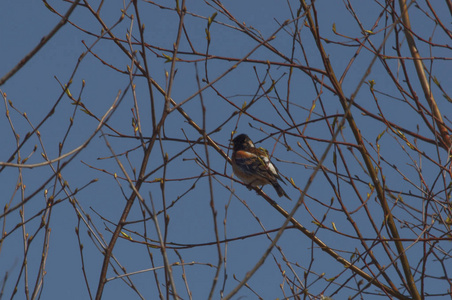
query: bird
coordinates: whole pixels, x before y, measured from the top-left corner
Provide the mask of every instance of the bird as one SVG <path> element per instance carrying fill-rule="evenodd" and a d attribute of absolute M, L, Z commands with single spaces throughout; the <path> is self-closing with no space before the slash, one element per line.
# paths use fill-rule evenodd
<path fill-rule="evenodd" d="M 279 197 L 284 196 L 290 200 L 291 199 L 282 188 L 278 182 L 278 180 L 286 184 L 281 177 L 277 168 L 270 160 L 269 155 L 267 150 L 261 147 L 257 148 L 255 146 L 251 139 L 245 134 L 240 134 L 232 140 L 233 146 L 233 151 L 231 159 L 234 174 L 244 182 L 249 188 L 254 187 L 263 186 L 270 183 L 276 191 Z"/>

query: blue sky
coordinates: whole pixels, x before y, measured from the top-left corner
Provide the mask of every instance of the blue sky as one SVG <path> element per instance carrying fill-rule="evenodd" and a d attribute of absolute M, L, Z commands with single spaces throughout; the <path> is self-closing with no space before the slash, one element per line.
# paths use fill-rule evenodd
<path fill-rule="evenodd" d="M 132 61 L 109 39 L 100 40 L 91 50 L 106 63 L 89 53 L 78 62 L 80 55 L 97 40 L 91 33 L 100 34 L 100 25 L 84 7 L 77 7 L 69 19 L 78 27 L 67 24 L 21 69 L 0 88 L 18 111 L 8 107 L 15 131 L 21 139 L 44 119 L 61 96 L 54 114 L 39 129 L 42 140 L 35 134 L 21 148 L 21 158 L 31 155 L 26 164 L 43 163 L 42 152 L 51 158 L 59 157 L 59 145 L 67 134 L 62 153 L 67 153 L 86 141 L 99 123 L 74 105 L 61 91 L 77 67 L 70 88 L 71 95 L 80 99 L 93 114 L 100 117 L 110 108 L 119 92 L 126 95 L 107 123 L 124 136 L 119 138 L 111 129 L 103 129 L 116 154 L 128 153 L 119 157 L 131 177 L 139 169 L 143 154 L 138 140 L 133 138 L 132 120 L 134 104 L 128 75 L 114 70 L 126 71 Z M 228 146 L 232 131 L 245 132 L 259 145 L 270 150 L 281 173 L 303 188 L 316 165 L 298 131 L 288 126 L 323 117 L 322 104 L 326 115 L 343 114 L 337 96 L 313 81 L 306 73 L 295 67 L 291 75 L 284 59 L 261 46 L 249 58 L 255 61 L 242 63 L 202 93 L 206 114 L 206 132 L 223 127 L 210 136 L 230 156 Z M 48 166 L 30 169 L 4 168 L 0 174 L 0 181 L 4 194 L 1 206 L 19 204 L 22 196 L 15 188 L 21 177 L 25 185 L 24 198 L 39 190 L 22 209 L 27 225 L 14 229 L 20 221 L 19 209 L 0 219 L 3 231 L 10 233 L 0 246 L 0 279 L 8 273 L 3 295 L 9 299 L 17 280 L 19 289 L 14 298 L 23 299 L 26 279 L 20 272 L 24 255 L 23 231 L 35 236 L 27 253 L 29 284 L 34 289 L 45 234 L 40 225 L 46 194 L 63 200 L 52 208 L 49 226 L 51 232 L 41 299 L 89 299 L 89 293 L 81 268 L 80 244 L 83 244 L 83 258 L 89 289 L 95 295 L 103 258 L 93 235 L 78 218 L 75 210 L 55 180 L 40 188 L 54 172 Z M 91 228 L 97 237 L 110 241 L 111 233 L 123 210 L 131 190 L 99 132 L 61 173 L 71 192 L 80 189 L 74 196 L 84 218 L 91 217 Z M 306 281 L 313 296 L 335 294 L 334 300 L 356 295 L 356 290 L 339 287 L 348 276 L 342 274 L 343 268 L 295 229 L 287 229 L 272 254 L 249 282 L 251 288 L 266 299 L 283 298 L 288 287 L 281 274 L 282 269 L 292 281 L 296 273 L 301 279 L 308 268 L 312 272 Z M 380 157 L 376 151 L 376 138 L 388 127 L 354 108 L 352 112 L 365 138 L 375 163 L 381 162 L 389 191 L 402 193 L 406 202 L 421 211 L 423 206 L 421 192 L 416 188 L 424 183 L 441 199 L 448 178 L 437 184 L 440 171 L 435 162 L 446 165 L 447 153 L 419 140 L 419 147 L 434 159 L 430 161 L 408 148 L 393 132 L 387 132 L 381 139 Z M 196 180 L 204 170 L 194 159 L 198 156 L 206 160 L 204 145 L 196 145 L 167 164 L 165 197 L 167 205 L 181 197 L 169 210 L 168 242 L 191 244 L 215 242 L 207 176 Z M 366 198 L 370 179 L 357 162 L 358 149 L 351 153 L 345 143 L 342 150 L 350 172 L 357 181 L 356 192 L 347 182 L 347 178 L 337 179 L 333 173 L 345 174 L 345 166 L 340 162 L 336 171 L 331 151 L 324 164 L 329 171 L 316 177 L 301 208 L 294 217 L 311 231 L 319 229 L 312 220 L 323 220 L 328 229 L 335 225 L 343 234 L 356 235 L 337 201 L 329 207 L 334 184 L 351 212 L 366 237 L 376 238 L 355 192 Z M 221 155 L 209 148 L 211 169 L 218 173 L 212 183 L 220 239 L 251 235 L 281 227 L 285 219 L 254 192 L 231 180 L 232 170 Z M 184 34 L 180 46 L 172 97 L 178 104 L 198 91 L 197 76 L 213 81 L 256 47 L 257 42 L 238 30 L 237 25 L 219 13 L 210 29 L 212 39 L 208 53 L 218 56 L 205 62 L 200 55 L 194 55 Z M 4 77 L 60 20 L 42 2 L 21 0 L 1 2 L 0 35 L 2 54 L 0 58 L 0 77 Z M 343 4 L 318 1 L 316 6 L 323 44 L 338 78 L 356 52 L 356 43 L 333 33 L 333 25 L 341 35 L 362 38 L 363 34 Z M 145 25 L 145 41 L 156 48 L 146 50 L 152 77 L 161 87 L 166 88 L 166 73 L 172 67 L 161 54 L 169 55 L 176 37 L 179 19 L 176 13 L 145 2 L 139 2 L 141 20 Z M 221 245 L 222 255 L 226 257 L 213 298 L 218 300 L 224 282 L 225 295 L 242 279 L 272 242 L 263 234 Z M 222 3 L 236 19 L 267 39 L 291 16 L 288 2 L 296 14 L 298 2 L 258 1 L 231 1 Z M 389 120 L 409 129 L 429 138 L 434 138 L 414 109 L 402 97 L 378 59 L 367 80 L 374 80 L 382 111 Z M 218 258 L 216 245 L 178 250 L 187 265 L 185 271 L 194 300 L 208 297 Z M 176 110 L 168 116 L 162 132 L 168 139 L 153 148 L 146 174 L 162 164 L 164 152 L 171 159 L 186 147 L 185 138 L 195 142 L 200 136 Z M 149 252 L 153 253 L 156 266 L 163 266 L 160 250 L 119 238 L 113 255 L 129 273 L 152 268 Z M 217 5 L 187 1 L 186 33 L 198 54 L 207 50 L 205 28 Z M 425 57 L 449 58 L 426 63 L 427 69 L 450 90 L 450 47 L 432 47 L 417 39 L 420 53 Z M 448 36 L 413 5 L 409 10 L 414 32 L 435 44 L 448 44 Z M 154 223 L 150 220 L 142 223 L 142 211 L 137 199 L 128 218 L 125 232 L 135 241 L 143 241 L 141 234 L 157 241 Z M 150 97 L 146 79 L 137 75 L 134 79 L 143 135 L 148 138 L 152 133 Z M 294 47 L 294 62 L 305 67 L 304 50 L 311 68 L 324 69 L 310 31 L 304 26 L 299 34 L 303 47 Z M 332 136 L 325 121 L 299 125 L 317 157 L 321 156 Z M 356 249 L 362 253 L 361 243 L 330 230 L 319 230 L 316 235 L 348 260 Z M 363 48 L 345 77 L 342 87 L 347 97 L 353 93 L 373 57 L 372 53 Z M 372 28 L 383 8 L 374 1 L 353 2 L 353 8 L 366 30 Z M 11 127 L 2 104 L 0 161 L 6 162 L 17 147 Z M 104 299 L 139 299 L 138 295 L 119 278 L 105 285 Z M 153 272 L 130 276 L 145 300 L 158 298 Z M 270 44 L 288 57 L 293 53 L 293 24 L 278 32 Z M 150 193 L 157 211 L 164 207 L 159 182 L 144 184 L 140 192 L 150 206 Z M 111 27 L 121 16 L 122 2 L 104 2 L 101 17 Z M 182 107 L 198 125 L 204 124 L 198 95 Z M 358 93 L 356 103 L 374 113 L 378 111 L 367 84 Z M 382 16 L 371 40 L 378 48 L 392 21 Z M 384 228 L 382 211 L 373 194 L 367 204 L 378 227 Z M 433 92 L 443 115 L 450 115 L 450 105 L 435 86 Z M 269 185 L 263 191 L 290 212 L 295 203 L 279 198 Z M 132 22 L 127 16 L 112 32 L 124 40 Z M 184 299 L 188 299 L 179 265 L 174 270 L 178 291 Z M 406 60 L 414 92 L 423 97 L 412 63 Z M 410 209 L 400 208 L 396 212 L 402 224 L 409 224 L 413 217 Z M 405 89 L 403 73 L 397 60 L 387 61 Z M 408 251 L 409 258 L 416 262 L 423 258 L 422 247 L 417 245 Z M 48 3 L 63 15 L 71 4 L 54 0 Z M 355 144 L 349 126 L 345 126 L 339 141 Z M 391 263 L 378 242 L 374 250 L 383 265 Z M 161 115 L 164 99 L 154 88 L 157 118 Z M 289 149 L 274 139 L 280 137 L 277 128 L 290 132 L 286 136 Z M 416 238 L 420 232 L 399 226 L 404 238 Z M 257 297 L 250 289 L 242 288 L 234 299 Z M 245 103 L 255 103 L 244 115 L 230 117 Z M 434 4 L 441 20 L 448 20 L 448 11 L 440 4 Z M 289 184 L 282 186 L 294 200 L 301 194 Z M 442 276 L 440 265 L 429 260 L 429 271 Z M 163 177 L 163 169 L 158 169 L 148 177 L 149 182 Z M 278 99 L 289 100 L 292 121 Z M 384 54 L 396 57 L 391 37 Z M 262 93 L 272 85 L 272 78 L 277 83 L 267 99 Z M 394 268 L 386 270 L 400 288 Z M 169 251 L 170 263 L 180 261 L 175 252 Z M 444 292 L 447 287 L 439 284 L 431 292 Z M 140 37 L 135 19 L 132 36 Z M 423 178 L 416 173 L 416 163 L 421 166 Z M 110 265 L 107 279 L 116 276 Z M 410 55 L 404 43 L 401 55 Z M 158 218 L 162 228 L 164 221 L 162 213 Z M 158 270 L 162 285 L 164 270 Z M 80 243 L 75 232 L 76 226 L 80 232 Z M 126 12 L 136 15 L 132 6 Z M 313 116 L 308 115 L 314 101 Z M 160 2 L 171 8 L 176 4 Z M 338 276 L 337 282 L 325 280 Z"/>

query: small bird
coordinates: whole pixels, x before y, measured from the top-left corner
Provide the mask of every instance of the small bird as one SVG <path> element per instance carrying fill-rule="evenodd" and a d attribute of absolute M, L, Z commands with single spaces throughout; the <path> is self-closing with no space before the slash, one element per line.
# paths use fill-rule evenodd
<path fill-rule="evenodd" d="M 285 183 L 279 174 L 278 170 L 270 160 L 267 149 L 261 148 L 256 148 L 250 138 L 245 134 L 241 134 L 233 139 L 233 144 L 232 165 L 234 173 L 246 184 L 250 187 L 262 186 L 270 183 L 276 191 L 279 197 L 285 196 L 290 200 L 292 199 L 287 195 L 278 182 L 278 179 Z"/>

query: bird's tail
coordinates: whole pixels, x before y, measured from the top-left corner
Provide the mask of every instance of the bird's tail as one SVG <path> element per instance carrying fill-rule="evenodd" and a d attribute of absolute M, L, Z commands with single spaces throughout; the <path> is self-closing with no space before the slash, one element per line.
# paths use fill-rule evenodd
<path fill-rule="evenodd" d="M 280 197 L 284 196 L 290 200 L 292 200 L 286 193 L 283 189 L 279 184 L 278 182 L 274 182 L 276 183 L 272 183 L 272 184 L 278 195 Z"/>

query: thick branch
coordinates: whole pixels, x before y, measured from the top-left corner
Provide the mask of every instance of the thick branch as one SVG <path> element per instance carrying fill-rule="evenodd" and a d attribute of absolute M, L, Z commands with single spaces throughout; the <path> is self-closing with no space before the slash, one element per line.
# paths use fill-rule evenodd
<path fill-rule="evenodd" d="M 437 126 L 440 132 L 441 138 L 443 143 L 448 150 L 451 146 L 451 139 L 448 131 L 443 121 L 440 111 L 434 98 L 426 75 L 424 70 L 424 66 L 421 57 L 417 48 L 411 31 L 411 27 L 410 20 L 407 7 L 405 0 L 399 0 L 401 11 L 402 22 L 404 26 L 404 31 L 411 54 L 414 59 L 413 62 L 415 66 L 418 77 L 421 85 L 424 92 L 424 95 L 430 107 Z"/>

